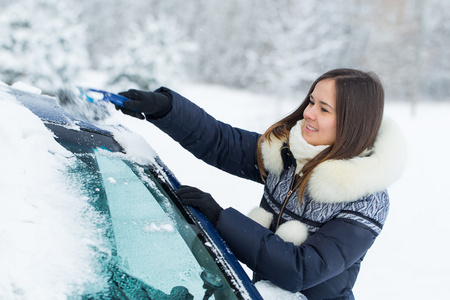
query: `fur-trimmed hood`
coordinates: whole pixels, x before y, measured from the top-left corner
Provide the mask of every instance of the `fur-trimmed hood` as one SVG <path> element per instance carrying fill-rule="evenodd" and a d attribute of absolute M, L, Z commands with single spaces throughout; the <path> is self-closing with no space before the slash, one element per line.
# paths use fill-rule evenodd
<path fill-rule="evenodd" d="M 385 116 L 372 149 L 364 152 L 359 156 L 346 160 L 327 160 L 315 168 L 308 182 L 307 190 L 311 198 L 315 201 L 330 203 L 348 202 L 357 200 L 365 195 L 385 189 L 399 177 L 404 168 L 406 160 L 406 149 L 404 139 L 400 129 L 396 123 Z M 302 119 L 291 129 L 289 140 L 289 147 L 297 162 L 297 171 L 298 173 L 306 162 L 328 146 L 312 146 L 306 143 L 301 134 Z M 281 149 L 286 140 L 282 140 L 272 137 L 271 142 L 263 141 L 261 148 L 261 152 L 265 168 L 270 174 L 281 174 L 283 167 L 283 161 L 281 155 Z"/>

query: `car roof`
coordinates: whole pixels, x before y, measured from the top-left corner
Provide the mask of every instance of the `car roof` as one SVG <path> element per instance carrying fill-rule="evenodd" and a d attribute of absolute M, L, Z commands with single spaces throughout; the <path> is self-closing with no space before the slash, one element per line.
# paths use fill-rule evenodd
<path fill-rule="evenodd" d="M 55 97 L 39 94 L 28 91 L 17 89 L 7 86 L 2 87 L 10 94 L 42 120 L 46 122 L 66 126 L 73 126 L 74 124 L 84 130 L 91 131 L 110 136 L 112 136 L 111 132 L 104 128 L 100 128 L 91 122 L 88 122 L 64 110 L 58 103 Z"/>
<path fill-rule="evenodd" d="M 25 91 L 6 86 L 4 88 L 6 92 L 14 97 L 17 101 L 28 109 L 34 114 L 41 119 L 45 126 L 53 132 L 57 138 L 61 138 L 64 141 L 71 141 L 74 143 L 95 148 L 104 148 L 114 152 L 125 152 L 123 148 L 114 137 L 112 130 L 115 130 L 110 126 L 103 125 L 101 128 L 94 123 L 77 117 L 61 107 L 56 98 L 27 91 Z"/>

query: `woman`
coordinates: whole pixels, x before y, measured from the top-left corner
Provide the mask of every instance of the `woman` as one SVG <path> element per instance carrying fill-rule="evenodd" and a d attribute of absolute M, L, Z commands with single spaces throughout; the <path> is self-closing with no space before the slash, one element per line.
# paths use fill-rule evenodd
<path fill-rule="evenodd" d="M 272 126 L 262 135 L 232 127 L 216 120 L 175 92 L 162 88 L 153 93 L 130 90 L 121 94 L 132 100 L 126 102 L 123 112 L 151 122 L 168 134 L 198 158 L 231 174 L 264 183 L 264 192 L 260 205 L 247 217 L 232 208 L 222 209 L 210 195 L 193 187 L 181 186 L 177 193 L 183 203 L 195 206 L 210 219 L 238 259 L 254 271 L 254 280 L 269 280 L 280 287 L 293 292 L 300 292 L 310 299 L 354 299 L 352 291 L 362 260 L 383 227 L 389 208 L 389 200 L 386 187 L 398 177 L 403 166 L 404 153 L 401 134 L 392 122 L 383 118 L 384 92 L 380 81 L 374 74 L 350 69 L 337 69 L 325 73 L 314 82 L 300 107 L 291 114 Z"/>

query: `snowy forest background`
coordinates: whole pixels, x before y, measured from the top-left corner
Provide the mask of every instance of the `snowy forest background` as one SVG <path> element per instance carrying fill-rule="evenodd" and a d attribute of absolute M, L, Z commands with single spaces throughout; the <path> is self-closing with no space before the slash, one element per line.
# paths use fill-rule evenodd
<path fill-rule="evenodd" d="M 353 67 L 377 72 L 385 83 L 388 100 L 407 100 L 414 104 L 419 100 L 447 100 L 450 89 L 450 0 L 381 0 L 373 1 L 351 0 L 276 0 L 197 0 L 193 1 L 169 0 L 0 0 L 2 10 L 0 14 L 0 80 L 7 83 L 21 81 L 38 87 L 48 94 L 52 94 L 59 88 L 81 81 L 88 71 L 97 71 L 106 77 L 105 86 L 97 87 L 117 91 L 128 88 L 153 89 L 162 84 L 168 86 L 174 81 L 186 80 L 194 82 L 213 83 L 283 97 L 299 97 L 318 75 L 332 68 L 341 67 Z"/>

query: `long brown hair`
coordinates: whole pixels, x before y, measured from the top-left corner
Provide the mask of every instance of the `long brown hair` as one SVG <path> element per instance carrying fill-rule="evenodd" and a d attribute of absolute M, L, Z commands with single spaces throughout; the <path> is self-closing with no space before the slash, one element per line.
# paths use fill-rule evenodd
<path fill-rule="evenodd" d="M 384 90 L 380 80 L 375 73 L 351 69 L 336 69 L 326 72 L 314 81 L 307 95 L 299 107 L 292 113 L 267 129 L 258 141 L 258 166 L 263 178 L 267 176 L 264 166 L 261 153 L 261 145 L 263 141 L 271 142 L 271 137 L 288 140 L 291 128 L 300 120 L 304 118 L 303 113 L 309 103 L 309 98 L 318 82 L 327 79 L 334 79 L 336 91 L 336 141 L 305 164 L 301 171 L 302 175 L 295 188 L 299 188 L 299 201 L 301 201 L 306 190 L 307 182 L 315 168 L 324 161 L 333 159 L 338 160 L 349 159 L 358 155 L 373 146 L 381 124 L 384 107 Z"/>

